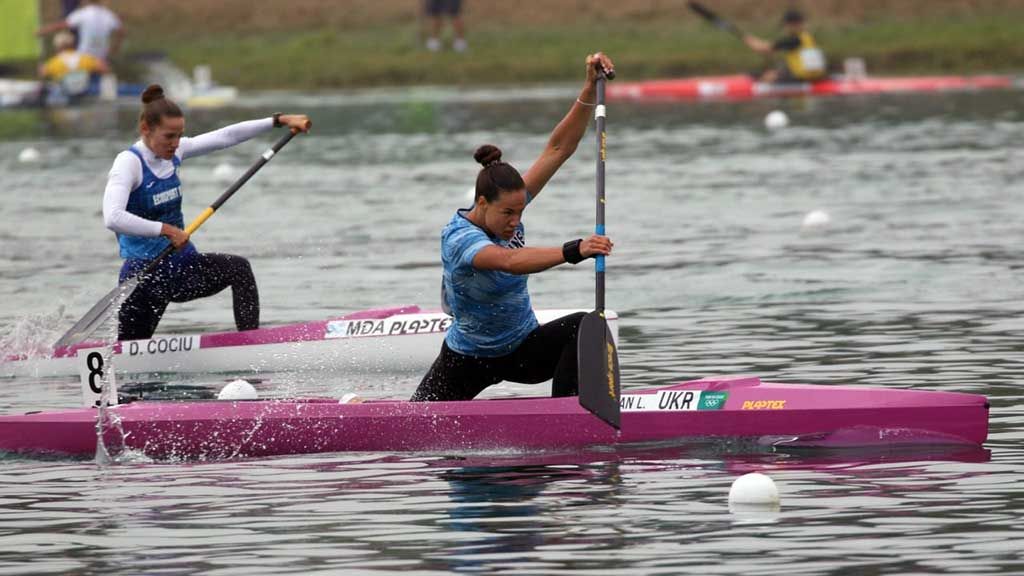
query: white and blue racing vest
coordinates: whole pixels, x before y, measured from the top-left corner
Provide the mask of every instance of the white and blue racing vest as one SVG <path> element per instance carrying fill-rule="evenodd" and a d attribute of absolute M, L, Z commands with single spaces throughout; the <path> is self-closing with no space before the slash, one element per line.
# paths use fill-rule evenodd
<path fill-rule="evenodd" d="M 131 191 L 126 209 L 130 213 L 145 219 L 169 224 L 184 229 L 184 220 L 182 210 L 181 183 L 177 171 L 182 161 L 176 156 L 172 156 L 174 171 L 169 177 L 161 179 L 152 172 L 139 152 L 133 147 L 128 150 L 140 159 L 142 170 L 142 183 Z M 169 244 L 169 240 L 163 236 L 153 237 L 141 237 L 117 233 L 121 257 L 127 259 L 139 259 L 150 260 L 157 257 Z"/>

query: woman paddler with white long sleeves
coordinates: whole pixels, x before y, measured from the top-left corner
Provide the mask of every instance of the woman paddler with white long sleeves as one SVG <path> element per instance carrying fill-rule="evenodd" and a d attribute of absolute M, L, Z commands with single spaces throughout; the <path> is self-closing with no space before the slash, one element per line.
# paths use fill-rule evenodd
<path fill-rule="evenodd" d="M 184 160 L 236 145 L 277 126 L 305 132 L 310 125 L 306 116 L 275 114 L 271 117 L 239 123 L 194 137 L 184 137 L 185 119 L 181 109 L 165 95 L 160 85 L 151 85 L 143 92 L 139 128 L 141 138 L 127 150 L 118 154 L 109 173 L 103 201 L 104 224 L 116 234 L 124 263 L 119 274 L 122 282 L 138 273 L 170 243 L 178 250 L 162 260 L 123 304 L 119 312 L 118 340 L 146 339 L 152 336 L 169 302 L 185 302 L 213 295 L 231 286 L 235 321 L 239 331 L 259 328 L 259 301 L 257 288 L 249 262 L 240 256 L 198 252 L 183 229 L 182 196 L 178 168 Z"/>
<path fill-rule="evenodd" d="M 596 255 L 610 255 L 613 244 L 608 237 L 597 235 L 570 241 L 559 247 L 526 247 L 522 215 L 559 168 L 574 153 L 592 118 L 596 101 L 597 64 L 610 73 L 614 66 L 608 57 L 599 53 L 586 57 L 587 80 L 578 98 L 564 118 L 558 123 L 542 153 L 523 177 L 513 166 L 501 161 L 502 151 L 491 145 L 480 146 L 473 157 L 484 166 L 477 175 L 473 208 L 459 209 L 442 232 L 443 302 L 453 318 L 439 355 L 412 397 L 412 401 L 470 400 L 486 388 L 503 380 L 531 384 L 553 379 L 552 396 L 577 395 L 577 334 L 583 313 L 569 315 L 540 326 L 534 314 L 527 288 L 528 276 L 568 262 L 574 264 Z"/>

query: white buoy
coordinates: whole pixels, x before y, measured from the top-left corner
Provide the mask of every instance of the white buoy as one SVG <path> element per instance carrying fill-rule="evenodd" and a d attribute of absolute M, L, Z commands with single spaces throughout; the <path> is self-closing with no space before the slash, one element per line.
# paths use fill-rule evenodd
<path fill-rule="evenodd" d="M 229 383 L 222 388 L 218 395 L 218 399 L 223 400 L 254 400 L 258 398 L 258 393 L 250 383 L 245 380 L 238 379 Z"/>
<path fill-rule="evenodd" d="M 774 110 L 767 114 L 764 120 L 765 127 L 770 130 L 777 130 L 785 128 L 789 125 L 789 119 L 785 112 L 778 110 Z"/>
<path fill-rule="evenodd" d="M 470 187 L 472 188 L 469 188 L 466 195 L 467 197 L 467 201 L 471 203 L 474 201 L 476 192 L 475 191 L 475 187 Z"/>
<path fill-rule="evenodd" d="M 213 170 L 213 176 L 219 180 L 227 180 L 232 178 L 236 172 L 235 167 L 229 163 L 218 163 Z"/>
<path fill-rule="evenodd" d="M 729 494 L 729 506 L 739 505 L 744 506 L 756 506 L 777 507 L 779 503 L 779 492 L 773 480 L 764 474 L 756 473 L 750 473 L 737 478 L 731 486 Z"/>
<path fill-rule="evenodd" d="M 824 210 L 816 209 L 806 214 L 803 220 L 802 225 L 803 228 L 820 228 L 828 225 L 831 221 L 830 215 Z"/>
<path fill-rule="evenodd" d="M 41 158 L 41 154 L 36 148 L 32 147 L 28 147 L 20 151 L 18 157 L 18 161 L 22 163 L 33 163 L 38 162 Z"/>
<path fill-rule="evenodd" d="M 339 401 L 340 404 L 351 404 L 362 403 L 365 401 L 359 395 L 350 392 L 343 395 Z"/>

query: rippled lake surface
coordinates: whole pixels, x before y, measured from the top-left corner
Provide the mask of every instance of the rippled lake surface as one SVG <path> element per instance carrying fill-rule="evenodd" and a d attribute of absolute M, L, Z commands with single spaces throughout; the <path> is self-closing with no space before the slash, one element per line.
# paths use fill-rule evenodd
<path fill-rule="evenodd" d="M 992 402 L 990 439 L 984 449 L 783 452 L 713 442 L 564 454 L 338 454 L 219 462 L 155 463 L 127 459 L 108 465 L 64 459 L 0 458 L 0 573 L 261 574 L 360 572 L 548 574 L 967 574 L 1024 572 L 1024 354 L 1022 148 L 1024 94 L 1006 93 L 691 104 L 613 104 L 608 111 L 608 229 L 617 246 L 609 265 L 608 304 L 622 316 L 620 353 L 626 388 L 727 373 L 746 373 L 777 381 L 946 390 L 986 394 Z M 466 205 L 476 169 L 470 154 L 481 143 L 496 143 L 525 171 L 574 96 L 572 86 L 515 92 L 422 90 L 321 95 L 280 93 L 255 96 L 230 109 L 189 113 L 190 134 L 279 110 L 308 112 L 315 121 L 315 133 L 297 139 L 195 235 L 199 248 L 249 256 L 258 275 L 265 325 L 317 319 L 365 308 L 401 304 L 437 307 L 440 230 L 455 208 Z M 7 354 L 53 340 L 110 287 L 119 265 L 114 238 L 102 227 L 100 200 L 112 157 L 135 140 L 133 107 L 63 112 L 0 111 L 0 343 Z M 532 245 L 556 245 L 592 230 L 594 142 L 591 133 L 526 215 L 528 237 Z M 419 376 L 381 373 L 355 379 L 302 372 L 268 376 L 261 391 L 402 398 L 411 395 Z M 274 137 L 268 136 L 184 164 L 186 218 L 195 215 L 241 173 Z M 5 413 L 77 405 L 79 384 L 72 378 L 0 380 L 0 405 Z M 538 307 L 590 307 L 593 299 L 590 266 L 534 275 L 530 288 Z M 232 324 L 229 294 L 169 308 L 161 332 L 228 329 Z M 733 479 L 756 470 L 774 477 L 783 499 L 779 511 L 730 511 L 726 498 Z M 773 108 L 789 113 L 791 128 L 768 133 L 762 119 Z M 831 217 L 825 226 L 803 226 L 804 216 L 818 209 Z M 27 146 L 41 151 L 38 163 L 18 162 Z M 180 380 L 219 386 L 221 375 Z"/>

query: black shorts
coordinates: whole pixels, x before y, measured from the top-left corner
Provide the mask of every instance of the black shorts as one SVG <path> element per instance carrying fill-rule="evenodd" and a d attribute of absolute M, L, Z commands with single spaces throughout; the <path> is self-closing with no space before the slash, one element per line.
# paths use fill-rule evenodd
<path fill-rule="evenodd" d="M 444 343 L 439 355 L 413 395 L 410 401 L 438 401 L 471 400 L 488 387 L 503 381 L 532 384 L 552 379 L 552 397 L 573 396 L 578 394 L 578 372 L 577 333 L 585 313 L 579 312 L 554 320 L 535 329 L 528 335 L 515 351 L 508 355 L 494 358 L 469 356 L 453 351 Z"/>
<path fill-rule="evenodd" d="M 433 17 L 445 15 L 454 16 L 458 16 L 461 10 L 461 0 L 425 0 L 425 8 L 428 15 Z"/>

